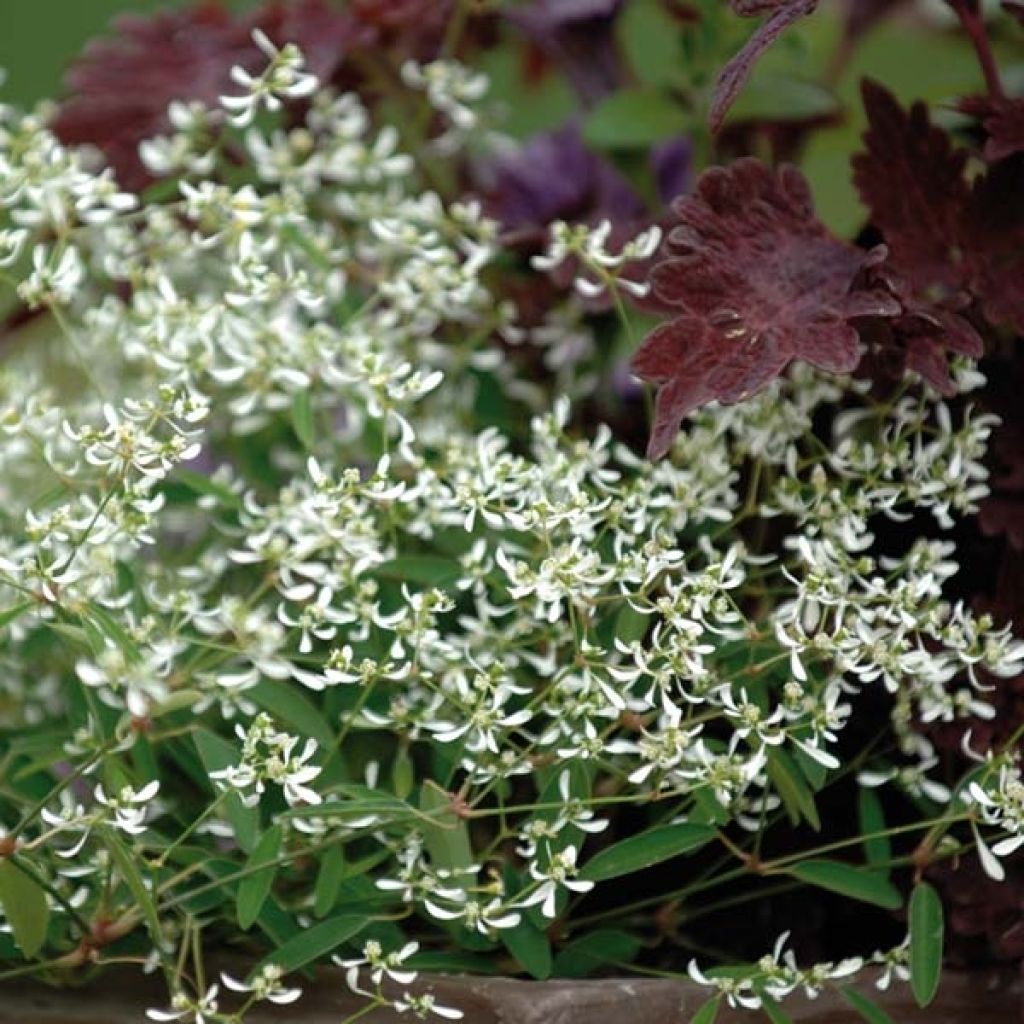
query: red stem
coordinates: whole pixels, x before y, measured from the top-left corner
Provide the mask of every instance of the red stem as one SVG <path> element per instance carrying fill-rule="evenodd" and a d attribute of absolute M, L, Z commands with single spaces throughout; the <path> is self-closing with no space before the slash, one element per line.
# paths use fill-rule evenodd
<path fill-rule="evenodd" d="M 985 25 L 976 0 L 948 0 L 971 40 L 983 72 L 989 95 L 994 99 L 1005 99 L 1005 95 L 997 66 Z"/>

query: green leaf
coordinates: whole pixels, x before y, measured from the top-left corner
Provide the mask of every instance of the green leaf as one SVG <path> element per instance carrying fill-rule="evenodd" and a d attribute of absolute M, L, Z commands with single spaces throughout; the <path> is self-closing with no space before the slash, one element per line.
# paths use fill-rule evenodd
<path fill-rule="evenodd" d="M 461 565 L 453 559 L 435 555 L 407 555 L 379 565 L 374 570 L 375 574 L 386 579 L 435 587 L 443 587 L 452 583 L 460 577 L 463 571 Z"/>
<path fill-rule="evenodd" d="M 321 747 L 333 748 L 335 739 L 334 731 L 317 708 L 295 684 L 282 680 L 264 679 L 246 691 L 246 696 L 251 698 L 265 710 L 304 737 L 313 737 Z"/>
<path fill-rule="evenodd" d="M 0 904 L 14 937 L 26 958 L 35 957 L 45 941 L 50 914 L 46 893 L 36 881 L 16 867 L 8 857 L 0 860 Z"/>
<path fill-rule="evenodd" d="M 624 643 L 629 644 L 635 641 L 642 641 L 645 637 L 651 621 L 650 617 L 637 610 L 626 601 L 616 617 L 614 628 L 614 636 Z"/>
<path fill-rule="evenodd" d="M 813 794 L 806 783 L 803 775 L 787 752 L 779 748 L 772 748 L 768 753 L 767 769 L 770 780 L 780 798 L 793 825 L 798 825 L 802 819 L 807 821 L 815 831 L 820 831 L 821 825 Z"/>
<path fill-rule="evenodd" d="M 754 75 L 729 112 L 727 122 L 756 121 L 787 122 L 826 119 L 838 114 L 841 108 L 834 94 L 818 82 L 790 75 L 762 72 Z"/>
<path fill-rule="evenodd" d="M 17 619 L 26 611 L 34 606 L 36 602 L 30 600 L 26 600 L 13 605 L 0 612 L 0 629 L 5 627 Z"/>
<path fill-rule="evenodd" d="M 340 915 L 319 923 L 291 938 L 261 961 L 252 972 L 252 977 L 269 964 L 280 966 L 285 972 L 295 970 L 336 951 L 342 944 L 367 925 L 366 917 L 353 915 Z"/>
<path fill-rule="evenodd" d="M 858 796 L 858 816 L 860 832 L 864 837 L 863 844 L 867 861 L 871 866 L 888 873 L 889 865 L 892 857 L 891 844 L 888 836 L 876 834 L 886 830 L 884 814 L 881 802 L 874 790 L 861 787 Z"/>
<path fill-rule="evenodd" d="M 661 826 L 636 836 L 628 838 L 598 853 L 587 862 L 580 873 L 581 879 L 599 881 L 632 873 L 700 848 L 715 837 L 716 831 L 709 826 L 689 823 Z"/>
<path fill-rule="evenodd" d="M 240 882 L 237 899 L 237 919 L 240 927 L 244 930 L 248 930 L 258 918 L 264 903 L 270 892 L 277 867 L 272 864 L 279 856 L 283 833 L 281 827 L 275 825 L 266 831 L 254 848 L 247 861 L 244 870 L 255 872 L 245 876 Z M 267 864 L 271 865 L 256 871 L 255 869 Z"/>
<path fill-rule="evenodd" d="M 623 6 L 616 25 L 630 68 L 644 84 L 655 86 L 671 85 L 679 78 L 684 61 L 681 45 L 681 27 L 659 3 L 635 0 Z"/>
<path fill-rule="evenodd" d="M 845 986 L 841 990 L 843 996 L 850 1005 L 870 1024 L 893 1024 L 892 1018 L 871 999 L 850 986 Z"/>
<path fill-rule="evenodd" d="M 158 947 L 162 945 L 162 929 L 152 894 L 146 886 L 138 866 L 136 858 L 112 828 L 101 826 L 97 831 L 116 868 L 132 895 L 138 908 L 142 912 L 154 944 Z"/>
<path fill-rule="evenodd" d="M 92 601 L 87 608 L 87 615 L 97 627 L 130 661 L 137 662 L 141 661 L 141 652 L 137 644 L 122 625 L 105 609 Z"/>
<path fill-rule="evenodd" d="M 789 1016 L 782 1008 L 780 1004 L 770 996 L 762 995 L 762 1007 L 766 1015 L 773 1024 L 793 1024 L 792 1020 Z"/>
<path fill-rule="evenodd" d="M 884 877 L 875 872 L 840 862 L 822 859 L 802 861 L 784 872 L 809 884 L 836 892 L 845 896 L 891 910 L 899 909 L 902 904 L 902 898 L 898 890 Z"/>
<path fill-rule="evenodd" d="M 655 143 L 683 133 L 687 126 L 686 116 L 681 108 L 665 93 L 649 88 L 635 88 L 616 91 L 597 104 L 583 122 L 584 140 L 595 147 L 611 149 L 619 148 L 628 149 L 645 148 Z"/>
<path fill-rule="evenodd" d="M 718 1011 L 721 997 L 715 996 L 703 1003 L 690 1020 L 690 1024 L 714 1024 Z"/>
<path fill-rule="evenodd" d="M 221 504 L 229 508 L 236 509 L 241 506 L 241 500 L 230 488 L 213 480 L 207 476 L 180 466 L 175 468 L 171 479 L 181 484 L 200 496 L 212 497 Z"/>
<path fill-rule="evenodd" d="M 926 882 L 919 882 L 915 887 L 911 897 L 909 915 L 910 949 L 910 979 L 912 991 L 919 1006 L 925 1007 L 934 999 L 940 979 L 942 962 L 944 925 L 941 901 L 935 889 Z"/>
<path fill-rule="evenodd" d="M 193 734 L 192 738 L 207 774 L 238 764 L 241 759 L 241 753 L 233 744 L 204 729 L 197 729 Z M 236 841 L 243 852 L 250 853 L 254 848 L 259 830 L 259 807 L 246 808 L 237 793 L 229 793 L 224 799 L 223 803 L 225 814 L 233 828 Z"/>
<path fill-rule="evenodd" d="M 552 955 L 550 942 L 546 934 L 524 920 L 517 927 L 501 930 L 502 942 L 520 965 L 535 979 L 546 979 L 552 972 Z"/>
<path fill-rule="evenodd" d="M 558 978 L 566 977 L 583 978 L 608 964 L 628 964 L 635 958 L 641 947 L 640 941 L 634 936 L 623 931 L 612 929 L 596 929 L 565 945 L 556 958 L 554 972 Z"/>
<path fill-rule="evenodd" d="M 322 918 L 335 906 L 342 881 L 345 876 L 346 865 L 342 845 L 329 847 L 321 860 L 314 891 L 314 916 Z"/>
<path fill-rule="evenodd" d="M 292 405 L 292 424 L 296 435 L 307 451 L 311 451 L 315 445 L 315 420 L 310 391 L 304 390 L 295 394 Z"/>
<path fill-rule="evenodd" d="M 396 795 L 402 799 L 407 798 L 413 790 L 415 779 L 414 765 L 410 756 L 407 744 L 402 744 L 397 751 L 392 767 L 392 785 Z"/>
<path fill-rule="evenodd" d="M 448 870 L 459 871 L 469 868 L 473 863 L 472 850 L 465 820 L 458 817 L 452 808 L 452 799 L 450 795 L 430 779 L 423 783 L 420 793 L 420 808 L 431 816 L 422 826 L 425 844 L 434 866 Z"/>

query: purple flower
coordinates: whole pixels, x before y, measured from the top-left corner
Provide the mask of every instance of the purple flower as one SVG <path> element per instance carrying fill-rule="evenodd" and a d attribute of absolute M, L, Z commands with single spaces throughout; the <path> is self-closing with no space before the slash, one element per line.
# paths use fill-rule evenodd
<path fill-rule="evenodd" d="M 622 84 L 622 75 L 612 31 L 614 20 L 622 4 L 622 0 L 535 0 L 531 5 L 508 12 L 507 17 L 563 71 L 586 104 L 592 104 Z"/>
<path fill-rule="evenodd" d="M 608 219 L 615 223 L 638 219 L 644 215 L 644 204 L 628 183 L 613 167 L 586 147 L 575 122 L 569 122 L 562 128 L 535 136 L 521 148 L 498 159 L 480 172 L 489 212 L 506 226 L 512 228 L 543 227 L 555 220 L 585 222 Z"/>

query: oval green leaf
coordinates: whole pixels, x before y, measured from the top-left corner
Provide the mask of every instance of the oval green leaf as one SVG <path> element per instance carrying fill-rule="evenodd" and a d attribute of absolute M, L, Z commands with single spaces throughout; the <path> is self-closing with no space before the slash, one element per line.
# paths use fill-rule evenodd
<path fill-rule="evenodd" d="M 598 853 L 587 862 L 580 873 L 581 878 L 592 881 L 599 881 L 633 873 L 680 855 L 691 852 L 705 845 L 716 835 L 716 830 L 709 826 L 690 823 L 682 823 L 674 825 L 661 826 L 636 836 L 628 838 Z"/>
<path fill-rule="evenodd" d="M 875 872 L 836 861 L 821 859 L 802 862 L 787 869 L 785 873 L 809 884 L 832 891 L 857 900 L 892 910 L 900 909 L 902 898 L 899 892 L 886 878 Z"/>
<path fill-rule="evenodd" d="M 543 980 L 551 974 L 553 961 L 550 942 L 546 934 L 524 920 L 518 927 L 501 930 L 502 942 L 518 963 L 535 979 Z"/>
<path fill-rule="evenodd" d="M 910 957 L 911 987 L 918 1006 L 925 1007 L 933 1000 L 937 991 L 941 973 L 944 927 L 942 904 L 936 890 L 928 883 L 920 882 L 915 887 L 911 897 L 909 917 L 910 933 Z"/>
<path fill-rule="evenodd" d="M 8 858 L 0 859 L 0 905 L 16 940 L 26 958 L 35 957 L 45 941 L 50 911 L 45 891 L 32 877 L 17 867 Z"/>
<path fill-rule="evenodd" d="M 264 833 L 250 855 L 244 869 L 248 873 L 240 882 L 237 899 L 237 918 L 239 925 L 243 930 L 247 930 L 255 923 L 270 892 L 276 870 L 274 863 L 279 856 L 283 833 L 280 826 L 273 826 Z"/>

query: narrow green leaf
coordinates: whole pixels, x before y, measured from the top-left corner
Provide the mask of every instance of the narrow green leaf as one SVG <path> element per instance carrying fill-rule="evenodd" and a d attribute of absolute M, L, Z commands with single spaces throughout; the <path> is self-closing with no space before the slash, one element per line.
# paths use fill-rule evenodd
<path fill-rule="evenodd" d="M 129 660 L 138 663 L 141 659 L 141 652 L 137 644 L 127 631 L 107 610 L 96 603 L 92 602 L 88 605 L 87 614 L 100 630 Z"/>
<path fill-rule="evenodd" d="M 180 483 L 195 493 L 201 496 L 212 497 L 221 504 L 230 508 L 238 508 L 242 505 L 240 498 L 229 488 L 213 480 L 208 476 L 179 466 L 174 471 L 171 479 Z"/>
<path fill-rule="evenodd" d="M 451 796 L 430 779 L 423 784 L 420 793 L 420 809 L 430 814 L 430 819 L 422 825 L 425 844 L 433 864 L 437 867 L 457 871 L 468 868 L 473 864 L 473 855 L 465 820 L 459 818 L 451 808 Z"/>
<path fill-rule="evenodd" d="M 323 918 L 335 905 L 345 872 L 346 867 L 343 848 L 339 845 L 328 848 L 321 860 L 314 891 L 314 915 L 318 918 Z"/>
<path fill-rule="evenodd" d="M 626 932 L 613 929 L 596 929 L 567 944 L 559 953 L 555 961 L 554 972 L 558 978 L 569 977 L 580 978 L 588 976 L 607 964 L 627 964 L 634 960 L 642 946 L 638 938 Z"/>
<path fill-rule="evenodd" d="M 295 970 L 334 952 L 346 941 L 367 925 L 366 917 L 353 915 L 340 915 L 319 923 L 289 939 L 275 951 L 263 959 L 252 972 L 253 977 L 268 964 L 274 964 L 286 971 Z"/>
<path fill-rule="evenodd" d="M 821 859 L 804 861 L 787 869 L 786 873 L 812 885 L 833 891 L 857 900 L 893 910 L 898 909 L 902 904 L 901 894 L 887 879 L 875 872 L 836 861 Z"/>
<path fill-rule="evenodd" d="M 846 986 L 841 989 L 842 994 L 848 1003 L 870 1024 L 893 1024 L 892 1018 L 871 999 L 850 986 Z"/>
<path fill-rule="evenodd" d="M 655 828 L 637 836 L 628 838 L 598 853 L 587 862 L 580 873 L 580 877 L 586 880 L 599 881 L 632 873 L 697 849 L 709 842 L 716 834 L 715 829 L 708 826 L 689 823 L 682 823 Z"/>
<path fill-rule="evenodd" d="M 407 745 L 403 743 L 396 753 L 392 768 L 392 785 L 396 795 L 402 799 L 408 798 L 414 788 L 415 776 L 414 766 Z"/>
<path fill-rule="evenodd" d="M 292 424 L 296 435 L 304 447 L 308 450 L 312 450 L 315 445 L 315 421 L 310 392 L 306 389 L 295 394 L 292 405 Z"/>
<path fill-rule="evenodd" d="M 204 729 L 197 729 L 192 736 L 193 740 L 207 774 L 238 764 L 241 759 L 241 753 L 233 744 Z M 229 793 L 223 803 L 225 814 L 234 830 L 236 842 L 244 852 L 250 853 L 255 845 L 259 829 L 259 807 L 248 808 L 243 805 L 237 793 Z"/>
<path fill-rule="evenodd" d="M 142 912 L 154 944 L 158 946 L 162 945 L 162 929 L 154 900 L 141 875 L 136 859 L 113 829 L 101 826 L 97 831 L 112 860 L 117 871 L 128 888 L 138 908 Z"/>
<path fill-rule="evenodd" d="M 254 848 L 245 865 L 245 870 L 255 872 L 245 876 L 240 883 L 237 898 L 237 919 L 240 927 L 244 930 L 248 930 L 258 918 L 264 903 L 271 890 L 276 869 L 272 862 L 279 856 L 283 833 L 281 827 L 275 825 L 266 831 Z M 272 865 L 258 871 L 253 870 L 265 864 Z"/>
<path fill-rule="evenodd" d="M 872 866 L 887 873 L 892 856 L 891 845 L 889 837 L 875 834 L 885 831 L 886 826 L 882 804 L 874 790 L 861 787 L 858 796 L 858 816 L 860 831 L 864 837 L 863 844 L 867 861 Z"/>
<path fill-rule="evenodd" d="M 36 602 L 30 600 L 26 600 L 13 605 L 0 612 L 0 629 L 5 627 L 18 618 L 26 611 L 34 606 Z"/>
<path fill-rule="evenodd" d="M 690 1020 L 690 1024 L 714 1024 L 718 1011 L 720 1003 L 720 996 L 715 996 L 703 1003 Z"/>
<path fill-rule="evenodd" d="M 764 995 L 762 998 L 762 1008 L 772 1024 L 793 1024 L 792 1020 L 779 1003 L 770 996 Z"/>
<path fill-rule="evenodd" d="M 462 575 L 462 567 L 455 559 L 434 555 L 407 555 L 379 565 L 374 569 L 374 573 L 382 578 L 423 585 L 442 587 L 452 583 Z"/>
<path fill-rule="evenodd" d="M 944 926 L 942 905 L 936 890 L 926 882 L 919 882 L 915 887 L 911 896 L 909 916 L 910 946 L 910 978 L 912 991 L 919 1006 L 925 1007 L 934 999 L 940 979 L 942 962 Z"/>
<path fill-rule="evenodd" d="M 772 748 L 768 754 L 767 769 L 770 781 L 778 794 L 793 825 L 798 825 L 802 819 L 807 821 L 815 831 L 820 831 L 821 825 L 815 802 L 813 793 L 805 781 L 804 776 L 787 752 L 779 748 Z"/>
<path fill-rule="evenodd" d="M 550 976 L 552 968 L 552 955 L 550 942 L 546 934 L 524 920 L 519 926 L 501 931 L 502 942 L 516 960 L 533 978 L 541 980 Z"/>
<path fill-rule="evenodd" d="M 9 859 L 3 857 L 0 861 L 0 904 L 14 937 L 26 958 L 34 958 L 45 941 L 50 913 L 46 892 L 30 877 L 17 868 Z"/>
<path fill-rule="evenodd" d="M 335 734 L 330 725 L 309 698 L 293 683 L 281 680 L 264 679 L 245 691 L 246 695 L 284 724 L 289 726 L 303 737 L 313 737 L 321 747 L 334 747 Z"/>

